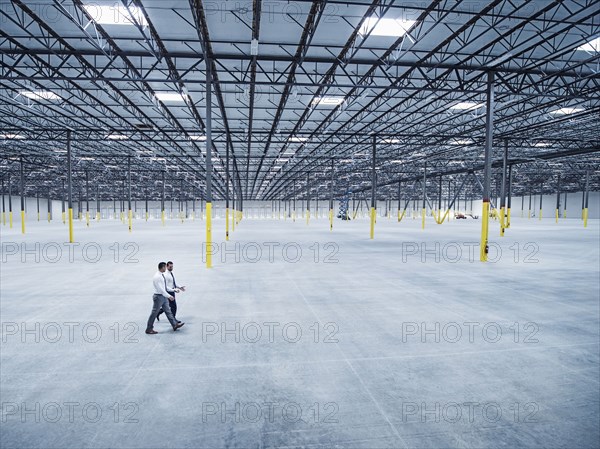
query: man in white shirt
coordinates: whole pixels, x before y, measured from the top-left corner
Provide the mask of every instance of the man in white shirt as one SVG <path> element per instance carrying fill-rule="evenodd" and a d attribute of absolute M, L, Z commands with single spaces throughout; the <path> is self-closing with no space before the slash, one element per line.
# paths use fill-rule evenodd
<path fill-rule="evenodd" d="M 185 286 L 178 286 L 175 280 L 173 272 L 173 262 L 168 260 L 166 267 L 167 271 L 163 275 L 166 280 L 166 289 L 169 295 L 173 297 L 173 301 L 169 301 L 169 306 L 174 317 L 176 318 L 177 308 L 176 298 L 176 294 L 180 291 L 185 291 Z M 157 320 L 160 321 L 160 315 L 165 311 L 161 309 L 157 316 Z M 178 323 L 181 321 L 177 321 Z"/>
<path fill-rule="evenodd" d="M 185 324 L 183 323 L 178 323 L 171 312 L 170 308 L 168 306 L 169 301 L 173 301 L 174 299 L 167 291 L 167 283 L 164 274 L 166 270 L 166 263 L 161 261 L 158 265 L 158 270 L 153 277 L 153 286 L 154 290 L 153 301 L 153 308 L 147 324 L 146 334 L 157 334 L 158 332 L 154 331 L 153 326 L 160 309 L 163 308 L 171 325 L 172 325 L 174 332 Z"/>

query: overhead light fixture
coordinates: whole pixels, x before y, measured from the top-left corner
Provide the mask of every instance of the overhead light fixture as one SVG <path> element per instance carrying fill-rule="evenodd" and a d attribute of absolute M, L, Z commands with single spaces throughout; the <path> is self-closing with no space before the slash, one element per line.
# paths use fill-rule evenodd
<path fill-rule="evenodd" d="M 84 160 L 89 160 L 87 161 L 95 160 L 95 157 L 82 157 L 79 159 Z"/>
<path fill-rule="evenodd" d="M 251 56 L 257 56 L 258 54 L 259 41 L 256 39 L 252 39 L 251 42 L 250 48 L 250 52 Z"/>
<path fill-rule="evenodd" d="M 584 111 L 584 109 L 582 108 L 568 107 L 564 107 L 556 110 L 550 111 L 550 113 L 555 114 L 564 114 L 562 115 L 572 114 Z"/>
<path fill-rule="evenodd" d="M 114 140 L 125 140 L 129 138 L 125 135 L 121 134 L 116 134 L 112 133 L 114 134 L 109 134 L 107 137 L 107 139 Z"/>
<path fill-rule="evenodd" d="M 292 142 L 304 142 L 308 140 L 308 138 L 307 137 L 295 136 L 291 136 L 288 140 Z"/>
<path fill-rule="evenodd" d="M 597 38 L 592 40 L 576 48 L 578 49 L 575 49 L 581 51 L 596 52 L 596 53 L 600 52 L 600 37 Z"/>
<path fill-rule="evenodd" d="M 324 96 L 326 97 L 315 97 L 312 102 L 313 107 L 314 106 L 320 105 L 327 106 L 335 106 L 340 104 L 344 102 L 344 98 L 342 97 L 330 97 Z"/>
<path fill-rule="evenodd" d="M 383 143 L 387 143 L 392 144 L 399 143 L 400 141 L 400 139 L 392 138 L 388 138 L 380 140 Z"/>
<path fill-rule="evenodd" d="M 371 36 L 377 36 L 400 37 L 405 35 L 416 22 L 413 20 L 408 20 L 385 18 L 379 18 L 375 16 L 372 16 L 367 19 L 360 32 L 361 35 L 365 35 L 370 33 Z"/>
<path fill-rule="evenodd" d="M 57 153 L 66 153 L 67 151 L 68 150 L 60 149 L 54 149 L 53 151 Z"/>
<path fill-rule="evenodd" d="M 34 91 L 21 91 L 20 94 L 31 99 L 38 100 L 60 100 L 60 97 L 56 94 L 49 91 L 38 90 Z"/>
<path fill-rule="evenodd" d="M 155 96 L 158 100 L 165 102 L 184 102 L 185 100 L 184 96 L 181 93 L 177 92 L 157 92 L 156 91 Z"/>
<path fill-rule="evenodd" d="M 190 139 L 196 141 L 206 141 L 206 135 L 189 135 Z"/>
<path fill-rule="evenodd" d="M 401 160 L 392 160 L 389 162 L 396 164 L 402 163 L 405 161 Z"/>
<path fill-rule="evenodd" d="M 537 142 L 532 146 L 537 147 L 547 147 L 551 146 L 551 144 L 547 142 Z"/>
<path fill-rule="evenodd" d="M 488 67 L 494 67 L 501 64 L 512 57 L 512 53 L 509 52 L 505 54 L 494 59 L 490 62 L 485 65 Z"/>
<path fill-rule="evenodd" d="M 143 13 L 138 7 L 134 6 L 127 8 L 121 5 L 115 3 L 106 5 L 90 4 L 84 5 L 84 8 L 91 17 L 94 22 L 101 25 L 133 25 L 135 21 L 142 26 L 146 27 L 147 23 Z"/>
<path fill-rule="evenodd" d="M 452 145 L 468 145 L 473 144 L 473 141 L 469 139 L 451 139 L 449 143 Z"/>
<path fill-rule="evenodd" d="M 450 107 L 451 109 L 464 110 L 474 110 L 485 106 L 485 104 L 483 103 L 469 102 L 460 102 L 455 104 Z"/>
<path fill-rule="evenodd" d="M 5 139 L 24 139 L 24 136 L 23 136 L 19 134 L 0 134 L 0 138 Z"/>

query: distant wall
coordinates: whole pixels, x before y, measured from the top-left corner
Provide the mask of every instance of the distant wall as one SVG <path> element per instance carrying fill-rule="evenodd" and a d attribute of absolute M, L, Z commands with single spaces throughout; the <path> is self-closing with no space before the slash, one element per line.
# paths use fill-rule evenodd
<path fill-rule="evenodd" d="M 249 218 L 261 218 L 266 219 L 277 215 L 280 209 L 277 205 L 271 210 L 272 201 L 244 201 L 244 215 Z M 582 192 L 567 193 L 567 218 L 581 218 Z M 105 219 L 114 218 L 115 208 L 117 217 L 120 216 L 120 201 L 100 201 L 101 218 Z M 468 201 L 465 207 L 465 202 L 462 198 L 454 209 L 458 211 L 480 215 L 482 206 L 481 200 Z M 589 219 L 600 219 L 600 192 L 590 192 L 589 199 Z M 543 217 L 552 218 L 556 207 L 556 195 L 544 195 L 542 199 Z M 520 197 L 512 197 L 512 208 L 513 216 L 520 216 L 522 206 L 526 217 L 529 209 L 529 196 L 525 196 L 524 200 Z M 37 198 L 25 198 L 25 207 L 27 220 L 37 220 Z M 177 218 L 179 213 L 179 203 L 175 201 L 165 200 L 165 209 L 167 218 Z M 161 219 L 160 201 L 148 201 L 149 219 Z M 213 217 L 218 218 L 225 218 L 225 201 L 213 201 Z M 62 216 L 62 202 L 57 200 L 51 200 L 51 209 L 52 219 L 60 220 Z M 20 196 L 12 196 L 13 222 L 20 222 Z M 136 203 L 132 201 L 132 206 L 137 218 L 145 218 L 145 201 L 139 199 Z M 318 217 L 328 217 L 329 200 L 321 199 L 318 203 Z M 48 203 L 46 198 L 39 198 L 40 220 L 47 220 Z M 354 204 L 360 212 L 357 216 L 366 216 L 370 202 L 356 200 Z M 532 196 L 531 210 L 533 216 L 538 216 L 540 196 Z M 296 200 L 296 217 L 303 216 L 306 206 L 306 202 L 302 200 Z M 386 202 L 381 200 L 377 202 L 377 210 L 379 217 L 386 214 Z M 200 217 L 201 212 L 205 212 L 205 204 L 197 199 L 195 205 L 196 217 Z M 311 216 L 315 217 L 317 213 L 317 201 L 313 198 L 310 202 Z M 90 201 L 90 217 L 95 219 L 97 207 L 96 201 Z M 193 201 L 187 201 L 187 217 L 192 217 L 194 208 Z M 415 202 L 411 201 L 407 209 L 409 212 L 416 203 L 416 210 L 421 211 L 421 199 Z M 392 200 L 390 214 L 397 214 L 397 200 Z M 78 201 L 73 201 L 74 216 L 77 217 L 79 212 Z M 8 217 L 9 199 L 7 194 L 4 198 L 5 209 Z M 562 218 L 564 207 L 564 193 L 561 197 L 560 215 Z M 337 216 L 340 205 L 339 201 L 334 201 L 334 212 Z M 83 201 L 81 213 L 85 216 L 87 202 Z M 281 218 L 286 207 L 282 201 L 281 206 Z M 350 210 L 353 210 L 353 203 L 350 199 Z M 437 205 L 435 201 L 431 200 L 432 204 Z M 497 199 L 491 198 L 494 203 Z M 404 199 L 401 206 L 404 207 Z M 127 208 L 127 202 L 123 205 Z"/>

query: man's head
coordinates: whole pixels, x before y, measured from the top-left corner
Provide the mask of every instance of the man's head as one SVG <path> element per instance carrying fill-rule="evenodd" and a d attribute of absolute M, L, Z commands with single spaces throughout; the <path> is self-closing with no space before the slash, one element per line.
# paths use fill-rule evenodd
<path fill-rule="evenodd" d="M 167 270 L 172 271 L 173 269 L 173 263 L 172 261 L 168 261 L 166 264 L 166 266 Z"/>
<path fill-rule="evenodd" d="M 165 272 L 165 271 L 167 264 L 165 262 L 161 262 L 158 264 L 158 268 L 160 272 Z"/>

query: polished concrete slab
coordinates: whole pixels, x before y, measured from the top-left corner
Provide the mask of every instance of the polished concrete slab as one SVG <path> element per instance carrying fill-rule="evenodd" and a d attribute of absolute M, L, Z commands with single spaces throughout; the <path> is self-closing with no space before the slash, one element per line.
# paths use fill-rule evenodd
<path fill-rule="evenodd" d="M 132 234 L 119 221 L 75 222 L 76 246 L 65 244 L 67 232 L 63 223 L 28 222 L 27 235 L 21 236 L 19 225 L 2 227 L 0 393 L 2 405 L 0 444 L 1 448 L 175 448 L 196 447 L 261 448 L 265 447 L 356 448 L 481 448 L 504 447 L 592 448 L 600 446 L 600 393 L 599 326 L 600 302 L 600 222 L 592 219 L 585 230 L 579 219 L 515 219 L 503 239 L 492 221 L 489 264 L 478 262 L 479 220 L 458 220 L 439 226 L 430 217 L 423 231 L 418 219 L 397 220 L 379 217 L 374 241 L 370 240 L 367 220 L 336 221 L 331 233 L 326 220 L 244 220 L 224 247 L 224 219 L 213 221 L 217 248 L 211 271 L 202 262 L 203 220 L 135 222 Z M 175 333 L 164 319 L 154 325 L 159 334 L 150 337 L 143 332 L 151 306 L 151 278 L 160 260 L 174 260 L 176 280 L 189 288 L 178 296 L 178 317 L 187 324 Z"/>

